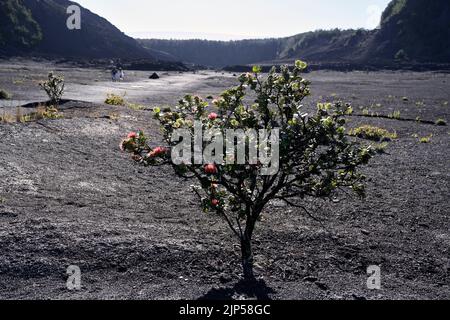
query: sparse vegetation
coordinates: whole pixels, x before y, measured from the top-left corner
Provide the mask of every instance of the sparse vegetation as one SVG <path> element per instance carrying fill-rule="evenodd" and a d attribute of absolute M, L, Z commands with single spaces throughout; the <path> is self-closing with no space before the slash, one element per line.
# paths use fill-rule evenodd
<path fill-rule="evenodd" d="M 405 51 L 406 50 L 400 49 L 395 55 L 394 57 L 397 62 L 404 62 L 409 60 L 409 56 L 408 55 Z"/>
<path fill-rule="evenodd" d="M 15 121 L 15 116 L 14 116 L 9 113 L 3 112 L 3 113 L 0 117 L 0 122 L 3 123 L 14 123 Z"/>
<path fill-rule="evenodd" d="M 356 128 L 350 130 L 349 133 L 350 136 L 354 136 L 359 138 L 364 139 L 383 142 L 384 141 L 389 141 L 397 139 L 398 137 L 397 133 L 392 133 L 385 129 L 369 125 L 363 125 L 363 126 Z"/>
<path fill-rule="evenodd" d="M 62 97 L 64 93 L 65 85 L 64 78 L 61 76 L 57 76 L 52 73 L 54 72 L 50 72 L 48 75 L 48 79 L 46 81 L 39 83 L 40 86 L 46 93 L 48 95 L 50 104 L 56 107 L 58 107 Z"/>
<path fill-rule="evenodd" d="M 4 112 L 0 117 L 0 123 L 25 123 L 39 120 L 44 119 L 59 119 L 63 117 L 59 112 L 57 108 L 53 106 L 47 107 L 42 105 L 37 107 L 35 112 L 28 113 L 24 114 L 21 107 L 17 107 L 14 114 Z"/>
<path fill-rule="evenodd" d="M 120 118 L 120 114 L 114 112 L 110 112 L 112 113 L 109 113 L 107 117 L 112 121 L 118 121 Z"/>
<path fill-rule="evenodd" d="M 446 126 L 447 124 L 447 123 L 444 119 L 440 118 L 436 120 L 436 125 L 441 126 Z"/>
<path fill-rule="evenodd" d="M 399 111 L 395 111 L 387 116 L 389 117 L 389 118 L 398 120 L 401 119 L 401 112 Z"/>
<path fill-rule="evenodd" d="M 126 102 L 123 96 L 118 95 L 111 93 L 106 95 L 108 96 L 107 97 L 105 101 L 105 104 L 116 106 L 125 106 L 126 104 Z"/>
<path fill-rule="evenodd" d="M 63 117 L 56 107 L 54 106 L 44 107 L 46 106 L 39 106 L 37 109 L 36 113 L 34 113 L 34 119 L 38 120 L 41 119 L 59 119 Z"/>
<path fill-rule="evenodd" d="M 416 106 L 420 107 L 424 107 L 425 106 L 425 102 L 423 101 L 417 101 L 416 104 Z"/>
<path fill-rule="evenodd" d="M 389 145 L 387 142 L 384 142 L 380 143 L 376 143 L 371 145 L 371 146 L 375 151 L 376 153 L 381 154 L 387 153 L 386 152 L 386 150 Z"/>
<path fill-rule="evenodd" d="M 433 136 L 434 135 L 428 135 L 430 136 L 420 138 L 419 141 L 422 144 L 426 144 L 430 143 Z"/>
<path fill-rule="evenodd" d="M 137 104 L 131 103 L 126 103 L 127 107 L 135 111 L 140 111 L 145 109 L 145 106 Z"/>

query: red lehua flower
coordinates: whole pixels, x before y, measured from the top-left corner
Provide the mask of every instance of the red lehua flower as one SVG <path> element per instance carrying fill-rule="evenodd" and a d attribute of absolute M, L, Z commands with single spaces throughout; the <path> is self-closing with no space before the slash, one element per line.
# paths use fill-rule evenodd
<path fill-rule="evenodd" d="M 127 137 L 129 139 L 136 139 L 137 137 L 137 133 L 135 132 L 130 132 Z"/>
<path fill-rule="evenodd" d="M 217 168 L 215 164 L 209 164 L 205 165 L 204 169 L 207 174 L 216 174 L 218 172 Z"/>
<path fill-rule="evenodd" d="M 211 201 L 211 205 L 215 207 L 217 207 L 219 204 L 220 203 L 219 200 L 215 199 L 212 199 Z"/>
<path fill-rule="evenodd" d="M 215 113 L 210 113 L 208 117 L 210 120 L 216 120 L 218 117 L 219 116 Z"/>
<path fill-rule="evenodd" d="M 163 147 L 158 147 L 153 150 L 153 151 L 148 154 L 148 157 L 152 158 L 157 157 L 161 155 L 166 153 L 167 149 Z"/>

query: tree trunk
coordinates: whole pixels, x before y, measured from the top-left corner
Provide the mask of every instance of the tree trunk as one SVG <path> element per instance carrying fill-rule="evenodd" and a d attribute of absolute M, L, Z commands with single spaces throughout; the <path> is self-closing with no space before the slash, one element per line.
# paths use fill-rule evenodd
<path fill-rule="evenodd" d="M 249 280 L 251 281 L 255 279 L 253 269 L 253 260 L 252 241 L 252 237 L 256 221 L 252 215 L 248 215 L 244 232 L 241 239 L 242 266 L 243 268 L 244 280 Z"/>
<path fill-rule="evenodd" d="M 253 271 L 253 255 L 251 243 L 251 238 L 248 238 L 245 234 L 244 237 L 241 241 L 242 263 L 244 278 L 246 280 L 253 280 L 255 279 Z"/>

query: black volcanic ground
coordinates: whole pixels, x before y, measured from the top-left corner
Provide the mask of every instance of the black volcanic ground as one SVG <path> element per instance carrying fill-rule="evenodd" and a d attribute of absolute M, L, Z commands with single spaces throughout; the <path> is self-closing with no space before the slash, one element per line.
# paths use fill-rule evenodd
<path fill-rule="evenodd" d="M 108 70 L 92 69 L 74 69 L 49 64 L 13 61 L 0 63 L 0 86 L 13 94 L 13 101 L 0 101 L 0 116 L 7 112 L 15 113 L 16 104 L 45 99 L 36 84 L 52 69 L 66 76 L 68 88 L 66 98 L 87 102 L 67 102 L 62 107 L 64 119 L 12 124 L 0 123 L 0 299 L 66 298 L 71 299 L 105 298 L 122 299 L 195 299 L 203 297 L 244 298 L 249 296 L 232 289 L 240 277 L 239 249 L 223 221 L 213 216 L 203 214 L 188 186 L 192 183 L 173 177 L 170 169 L 141 168 L 118 150 L 119 140 L 131 130 L 142 128 L 152 136 L 156 145 L 160 140 L 160 134 L 150 110 L 136 111 L 126 107 L 111 107 L 101 103 L 108 92 L 125 93 L 128 101 L 150 106 L 173 104 L 186 93 L 214 95 L 236 83 L 232 74 L 210 72 L 161 74 L 161 80 L 148 80 L 149 72 L 128 72 L 128 81 L 118 84 L 110 84 Z M 367 200 L 350 199 L 343 193 L 330 203 L 307 203 L 308 207 L 326 221 L 321 225 L 293 209 L 274 203 L 267 209 L 255 235 L 256 272 L 266 281 L 268 297 L 275 299 L 450 299 L 450 293 L 450 176 L 449 127 L 380 118 L 350 117 L 348 127 L 372 124 L 397 132 L 399 139 L 390 143 L 386 154 L 379 155 L 365 171 L 369 177 Z M 321 71 L 308 74 L 314 95 L 305 104 L 307 110 L 317 101 L 341 99 L 352 103 L 356 113 L 362 114 L 364 108 L 386 115 L 398 110 L 403 118 L 436 121 L 439 117 L 450 121 L 450 75 L 441 73 L 350 72 L 346 73 Z M 79 265 L 82 272 L 82 291 L 74 292 L 67 291 L 65 270 L 70 265 Z M 366 267 L 380 264 L 382 273 L 382 291 L 369 291 L 366 287 Z M 431 136 L 431 143 L 421 144 L 418 137 Z"/>

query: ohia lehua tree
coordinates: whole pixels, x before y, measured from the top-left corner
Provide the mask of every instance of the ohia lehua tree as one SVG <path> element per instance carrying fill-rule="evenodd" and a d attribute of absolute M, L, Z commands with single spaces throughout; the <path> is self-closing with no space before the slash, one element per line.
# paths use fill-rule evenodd
<path fill-rule="evenodd" d="M 224 92 L 210 104 L 197 96 L 186 96 L 173 108 L 154 108 L 154 116 L 160 123 L 166 145 L 151 147 L 147 136 L 142 131 L 130 133 L 120 144 L 121 149 L 132 154 L 132 159 L 138 163 L 147 166 L 171 165 L 178 176 L 196 181 L 193 190 L 198 197 L 204 211 L 223 218 L 239 242 L 241 249 L 243 273 L 245 279 L 254 279 L 252 237 L 256 226 L 268 204 L 274 200 L 282 201 L 288 205 L 299 208 L 299 212 L 308 212 L 302 203 L 307 197 L 329 199 L 340 189 L 349 189 L 364 197 L 364 177 L 359 171 L 360 167 L 368 163 L 374 153 L 370 147 L 360 145 L 346 135 L 345 118 L 351 107 L 342 103 L 319 103 L 312 115 L 305 112 L 302 101 L 310 95 L 310 82 L 302 77 L 307 64 L 298 60 L 293 67 L 283 66 L 278 72 L 275 67 L 266 75 L 261 75 L 261 67 L 254 67 L 253 72 L 240 75 L 238 85 Z M 196 138 L 199 130 L 210 133 L 201 139 Z M 262 143 L 254 133 L 264 132 L 265 138 Z M 190 138 L 197 142 L 191 145 Z M 267 156 L 272 151 L 272 157 Z"/>

